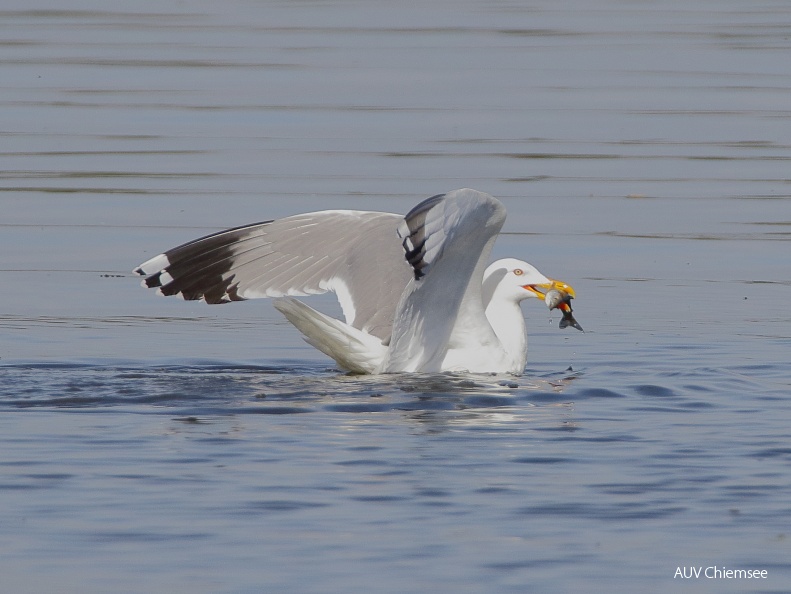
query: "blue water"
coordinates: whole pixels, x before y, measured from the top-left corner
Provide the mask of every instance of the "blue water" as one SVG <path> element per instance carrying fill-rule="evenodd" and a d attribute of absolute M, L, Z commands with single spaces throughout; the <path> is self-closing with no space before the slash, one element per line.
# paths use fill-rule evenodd
<path fill-rule="evenodd" d="M 0 589 L 4 592 L 281 592 L 285 593 L 788 592 L 791 581 L 791 313 L 789 161 L 791 157 L 790 9 L 785 2 L 591 2 L 541 3 L 225 2 L 96 3 L 84 0 L 72 4 L 12 2 L 0 10 L 0 287 Z M 520 257 L 576 287 L 575 315 L 587 332 L 558 329 L 559 316 L 537 302 L 523 305 L 530 334 L 528 367 L 523 377 L 453 375 L 356 377 L 340 374 L 263 300 L 219 307 L 152 296 L 129 271 L 161 250 L 224 227 L 328 207 L 404 212 L 427 196 L 465 186 L 496 194 L 510 213 L 493 255 Z M 766 579 L 674 578 L 693 567 L 766 570 Z M 311 304 L 337 313 L 335 301 L 320 296 Z"/>

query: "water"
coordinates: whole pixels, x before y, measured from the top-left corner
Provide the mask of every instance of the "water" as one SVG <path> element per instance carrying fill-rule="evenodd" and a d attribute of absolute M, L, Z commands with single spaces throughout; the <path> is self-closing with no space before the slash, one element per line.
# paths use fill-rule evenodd
<path fill-rule="evenodd" d="M 3 291 L 0 331 L 0 578 L 3 592 L 648 592 L 787 592 L 791 577 L 789 525 L 791 348 L 789 245 L 791 237 L 789 66 L 791 11 L 785 2 L 550 2 L 538 3 L 202 2 L 29 4 L 11 0 L 0 11 L 0 281 Z M 266 301 L 214 307 L 151 296 L 128 271 L 162 249 L 223 227 L 324 208 L 355 208 L 404 212 L 426 196 L 466 185 L 501 197 L 510 214 L 494 255 L 524 258 L 576 288 L 575 314 L 587 333 L 557 329 L 559 315 L 534 302 L 524 306 L 530 329 L 530 359 L 525 376 L 346 377 L 303 342 Z M 673 579 L 678 568 L 767 569 L 766 579 Z M 321 308 L 338 311 L 331 299 L 318 298 Z"/>

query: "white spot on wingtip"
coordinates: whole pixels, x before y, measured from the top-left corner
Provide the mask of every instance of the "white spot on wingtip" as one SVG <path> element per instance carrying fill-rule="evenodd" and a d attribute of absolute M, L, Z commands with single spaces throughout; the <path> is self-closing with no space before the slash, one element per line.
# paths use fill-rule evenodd
<path fill-rule="evenodd" d="M 170 264 L 169 260 L 164 253 L 154 257 L 140 265 L 135 271 L 137 274 L 148 275 L 166 269 Z"/>

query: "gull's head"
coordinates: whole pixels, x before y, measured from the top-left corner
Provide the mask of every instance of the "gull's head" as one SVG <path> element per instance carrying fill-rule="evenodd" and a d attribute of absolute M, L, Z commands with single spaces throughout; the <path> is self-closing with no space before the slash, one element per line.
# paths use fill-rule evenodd
<path fill-rule="evenodd" d="M 485 305 L 489 302 L 495 294 L 500 298 L 519 302 L 529 297 L 535 297 L 543 301 L 548 291 L 555 289 L 568 294 L 571 298 L 575 297 L 574 289 L 564 282 L 549 278 L 544 275 L 529 263 L 513 258 L 494 261 L 485 271 L 483 289 Z"/>

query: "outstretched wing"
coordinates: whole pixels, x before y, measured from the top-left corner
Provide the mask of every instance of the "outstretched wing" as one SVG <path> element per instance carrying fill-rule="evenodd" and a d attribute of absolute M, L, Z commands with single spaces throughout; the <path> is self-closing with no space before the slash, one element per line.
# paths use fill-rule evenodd
<path fill-rule="evenodd" d="M 188 300 L 200 299 L 212 304 L 255 298 L 310 295 L 332 291 L 337 293 L 347 324 L 386 340 L 390 335 L 395 309 L 401 294 L 412 276 L 412 271 L 406 261 L 396 231 L 403 218 L 397 214 L 344 210 L 309 213 L 230 229 L 191 241 L 152 258 L 138 267 L 135 272 L 146 277 L 143 286 L 157 289 L 162 295 L 179 295 Z"/>
<path fill-rule="evenodd" d="M 485 315 L 482 296 L 483 273 L 495 240 L 504 222 L 506 214 L 504 206 L 490 195 L 470 189 L 462 189 L 427 199 L 407 214 L 398 230 L 413 276 L 397 308 L 390 346 L 382 371 L 440 371 L 443 360 L 449 349 L 465 344 L 474 350 L 476 344 L 484 345 L 496 343 L 497 339 Z"/>

